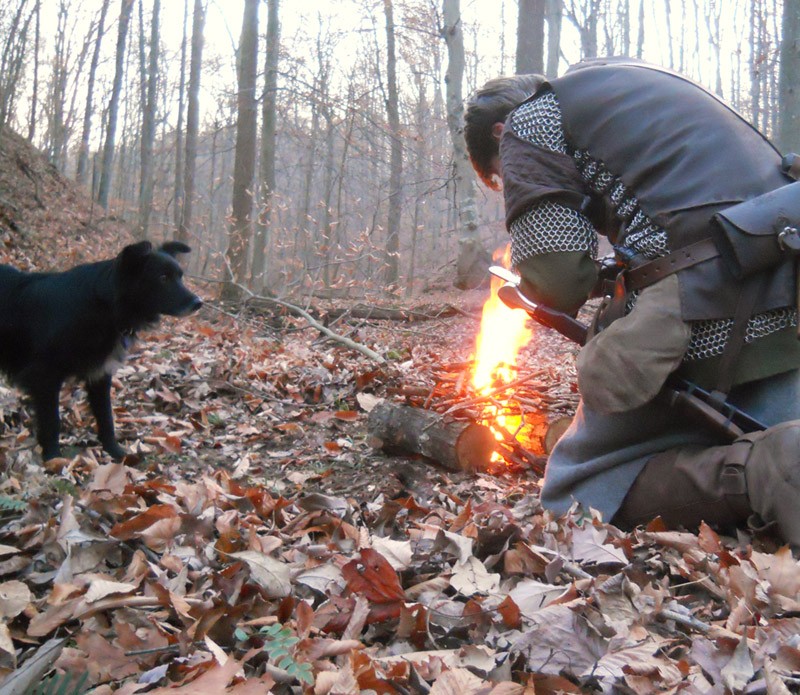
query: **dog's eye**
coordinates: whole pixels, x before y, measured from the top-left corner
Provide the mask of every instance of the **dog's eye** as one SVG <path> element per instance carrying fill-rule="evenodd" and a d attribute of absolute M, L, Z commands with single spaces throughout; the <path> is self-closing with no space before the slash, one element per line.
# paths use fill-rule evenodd
<path fill-rule="evenodd" d="M 159 281 L 162 283 L 167 283 L 169 280 L 169 275 L 165 273 L 161 275 L 160 274 Z"/>

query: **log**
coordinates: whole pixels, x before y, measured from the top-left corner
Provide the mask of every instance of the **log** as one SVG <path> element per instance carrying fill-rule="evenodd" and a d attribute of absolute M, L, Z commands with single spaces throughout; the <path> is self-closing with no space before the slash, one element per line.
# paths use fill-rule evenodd
<path fill-rule="evenodd" d="M 469 472 L 488 470 L 496 439 L 488 427 L 470 422 L 447 420 L 436 412 L 383 401 L 375 405 L 370 412 L 368 420 L 368 432 L 374 445 L 390 453 L 396 452 L 422 455 L 439 463 L 449 470 Z"/>

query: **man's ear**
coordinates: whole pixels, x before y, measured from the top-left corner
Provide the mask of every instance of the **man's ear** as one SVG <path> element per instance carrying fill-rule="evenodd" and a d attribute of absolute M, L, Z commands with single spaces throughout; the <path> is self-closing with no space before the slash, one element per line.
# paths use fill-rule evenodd
<path fill-rule="evenodd" d="M 495 140 L 499 142 L 501 137 L 504 130 L 504 122 L 495 122 L 492 126 L 492 135 Z"/>

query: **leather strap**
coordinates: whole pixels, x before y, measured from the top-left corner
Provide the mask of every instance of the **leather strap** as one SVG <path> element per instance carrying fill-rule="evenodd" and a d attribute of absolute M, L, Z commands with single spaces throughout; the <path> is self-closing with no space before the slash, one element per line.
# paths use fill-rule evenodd
<path fill-rule="evenodd" d="M 628 291 L 638 290 L 651 285 L 669 275 L 720 255 L 715 243 L 711 237 L 704 239 L 677 250 L 667 255 L 626 271 L 626 285 Z"/>
<path fill-rule="evenodd" d="M 712 393 L 712 399 L 725 401 L 732 385 L 737 360 L 744 345 L 746 336 L 748 323 L 753 313 L 758 295 L 763 283 L 763 277 L 759 274 L 746 279 L 741 287 L 730 333 L 720 360 L 718 382 L 716 388 Z"/>

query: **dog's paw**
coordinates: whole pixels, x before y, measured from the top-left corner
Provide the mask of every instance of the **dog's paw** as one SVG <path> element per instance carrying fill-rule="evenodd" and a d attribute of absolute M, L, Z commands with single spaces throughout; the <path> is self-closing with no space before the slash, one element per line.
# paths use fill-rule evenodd
<path fill-rule="evenodd" d="M 103 449 L 113 458 L 118 461 L 122 461 L 125 457 L 129 455 L 129 452 L 122 447 L 116 442 L 111 443 L 103 444 Z"/>

